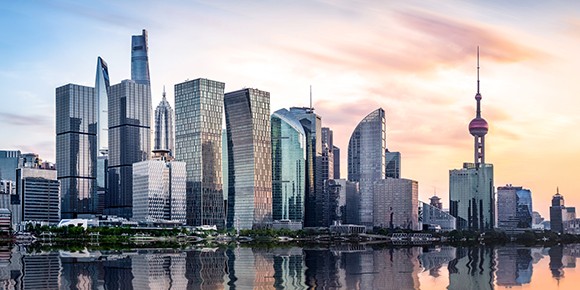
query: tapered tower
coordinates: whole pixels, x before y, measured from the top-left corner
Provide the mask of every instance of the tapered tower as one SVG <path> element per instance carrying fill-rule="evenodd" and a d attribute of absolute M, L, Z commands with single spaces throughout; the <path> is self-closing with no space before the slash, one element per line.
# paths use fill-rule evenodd
<path fill-rule="evenodd" d="M 475 96 L 476 104 L 476 117 L 470 122 L 469 126 L 469 130 L 470 134 L 474 136 L 474 161 L 476 169 L 480 167 L 481 164 L 485 164 L 485 136 L 488 131 L 488 124 L 486 120 L 481 117 L 481 105 L 480 105 L 482 97 L 480 93 L 479 67 L 479 46 L 477 49 L 477 92 Z"/>

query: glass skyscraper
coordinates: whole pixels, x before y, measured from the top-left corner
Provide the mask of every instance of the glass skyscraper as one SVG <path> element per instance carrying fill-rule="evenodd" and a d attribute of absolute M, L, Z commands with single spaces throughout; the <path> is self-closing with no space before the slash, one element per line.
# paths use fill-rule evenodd
<path fill-rule="evenodd" d="M 381 107 L 366 116 L 357 126 L 353 132 L 349 141 L 348 150 L 348 181 L 358 181 L 360 189 L 359 223 L 368 227 L 373 227 L 374 217 L 373 209 L 374 205 L 373 184 L 376 181 L 385 178 L 385 161 L 386 139 L 386 125 L 385 112 Z"/>
<path fill-rule="evenodd" d="M 155 127 L 154 150 L 168 150 L 170 155 L 170 156 L 174 156 L 174 139 L 173 116 L 173 110 L 170 105 L 166 98 L 166 94 L 164 89 L 162 99 L 155 111 Z"/>
<path fill-rule="evenodd" d="M 109 159 L 108 163 L 109 173 L 109 189 L 105 196 L 105 214 L 129 218 L 132 213 L 132 163 L 148 160 L 150 156 L 151 145 L 150 141 L 151 103 L 150 86 L 137 83 L 131 80 L 125 80 L 118 84 L 110 87 L 109 104 Z"/>
<path fill-rule="evenodd" d="M 400 152 L 391 152 L 387 149 L 385 153 L 385 159 L 386 157 L 385 166 L 385 177 L 396 178 L 401 178 L 401 156 Z"/>
<path fill-rule="evenodd" d="M 110 86 L 109 76 L 107 63 L 99 56 L 97 60 L 97 65 L 95 85 L 96 104 L 97 116 L 97 144 L 99 152 L 99 156 L 107 154 L 108 150 L 108 97 Z"/>
<path fill-rule="evenodd" d="M 287 109 L 280 109 L 272 114 L 271 119 L 272 161 L 272 202 L 273 208 L 272 213 L 273 219 L 278 221 L 286 220 L 303 223 L 305 184 L 305 174 L 306 144 L 305 133 L 299 121 Z"/>
<path fill-rule="evenodd" d="M 144 28 L 141 35 L 133 35 L 132 38 L 131 63 L 131 79 L 137 83 L 140 84 L 150 85 L 150 78 L 148 60 L 148 36 L 147 32 Z"/>
<path fill-rule="evenodd" d="M 304 227 L 308 227 L 323 226 L 318 224 L 318 220 L 320 215 L 317 211 L 317 198 L 323 194 L 323 188 L 324 182 L 322 178 L 321 164 L 322 160 L 322 138 L 321 117 L 314 113 L 314 108 L 304 107 L 291 107 L 290 112 L 300 121 L 306 135 L 306 161 L 305 166 L 306 170 L 305 187 L 306 191 L 305 200 Z"/>
<path fill-rule="evenodd" d="M 243 89 L 225 94 L 224 99 L 227 135 L 229 178 L 228 185 L 227 228 L 248 229 L 265 226 L 272 221 L 272 164 L 270 118 L 270 93 L 254 89 Z"/>
<path fill-rule="evenodd" d="M 56 88 L 56 157 L 57 175 L 61 188 L 61 218 L 74 218 L 93 215 L 97 212 L 98 201 L 96 187 L 97 149 L 97 124 L 95 92 L 94 88 L 71 84 Z"/>
<path fill-rule="evenodd" d="M 16 168 L 18 168 L 18 165 L 21 154 L 20 150 L 0 150 L 0 180 L 7 180 L 16 181 Z"/>
<path fill-rule="evenodd" d="M 505 186 L 498 187 L 497 192 L 497 208 L 498 228 L 506 229 L 523 228 L 532 228 L 532 204 L 531 191 L 523 188 L 510 185 Z"/>
<path fill-rule="evenodd" d="M 176 146 L 175 159 L 186 162 L 187 180 L 187 224 L 196 226 L 205 225 L 215 225 L 219 228 L 223 228 L 225 219 L 223 195 L 222 166 L 222 126 L 224 95 L 224 83 L 206 79 L 198 79 L 175 84 L 175 141 Z"/>

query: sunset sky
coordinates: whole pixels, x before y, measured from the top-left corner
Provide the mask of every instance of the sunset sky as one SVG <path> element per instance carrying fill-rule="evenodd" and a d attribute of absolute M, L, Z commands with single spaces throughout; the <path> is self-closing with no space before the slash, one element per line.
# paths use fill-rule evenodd
<path fill-rule="evenodd" d="M 347 146 L 350 135 L 359 121 L 378 107 L 384 108 L 387 116 L 387 145 L 390 150 L 402 152 L 402 177 L 419 181 L 420 200 L 426 201 L 436 191 L 448 207 L 448 171 L 473 161 L 473 139 L 466 127 L 475 114 L 476 70 L 476 48 L 480 45 L 482 114 L 489 123 L 486 161 L 495 165 L 495 185 L 520 185 L 532 190 L 534 208 L 547 218 L 550 199 L 558 185 L 567 205 L 580 206 L 580 113 L 580 1 L 313 1 L 101 1 L 97 4 L 87 1 L 10 1 L 0 5 L 0 149 L 16 149 L 39 153 L 44 160 L 55 160 L 55 88 L 68 83 L 94 86 L 97 56 L 101 56 L 108 62 L 112 85 L 130 77 L 130 41 L 145 28 L 149 33 L 149 54 L 154 108 L 159 103 L 164 85 L 172 105 L 174 84 L 201 77 L 226 82 L 226 92 L 249 86 L 271 92 L 271 112 L 283 107 L 308 106 L 310 84 L 313 88 L 314 108 L 322 116 L 323 126 L 333 128 L 336 145 L 342 149 L 342 176 L 346 177 Z"/>

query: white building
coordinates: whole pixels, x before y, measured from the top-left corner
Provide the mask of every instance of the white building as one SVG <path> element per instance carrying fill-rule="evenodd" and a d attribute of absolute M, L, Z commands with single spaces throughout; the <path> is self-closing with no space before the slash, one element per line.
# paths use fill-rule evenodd
<path fill-rule="evenodd" d="M 161 155 L 155 160 L 149 160 L 136 163 L 133 164 L 133 220 L 140 221 L 178 221 L 184 223 L 186 222 L 186 175 L 185 162 L 173 161 L 168 161 L 165 156 Z"/>

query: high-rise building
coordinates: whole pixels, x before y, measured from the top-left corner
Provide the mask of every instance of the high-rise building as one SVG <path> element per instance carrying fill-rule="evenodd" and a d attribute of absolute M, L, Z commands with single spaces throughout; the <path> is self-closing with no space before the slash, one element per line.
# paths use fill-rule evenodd
<path fill-rule="evenodd" d="M 136 83 L 141 84 L 150 85 L 150 79 L 148 59 L 148 33 L 144 28 L 141 35 L 133 35 L 132 38 L 131 63 L 131 80 L 135 81 Z"/>
<path fill-rule="evenodd" d="M 273 220 L 280 221 L 298 222 L 302 224 L 304 215 L 305 175 L 306 147 L 306 135 L 300 122 L 287 109 L 280 109 L 272 114 L 271 121 L 272 161 L 272 206 L 273 204 L 272 216 Z"/>
<path fill-rule="evenodd" d="M 332 150 L 333 152 L 333 159 L 334 157 L 333 164 L 333 169 L 334 175 L 333 179 L 341 179 L 340 170 L 340 148 L 336 146 L 333 146 Z"/>
<path fill-rule="evenodd" d="M 359 219 L 360 217 L 359 212 L 361 196 L 358 182 L 349 181 L 345 179 L 340 179 L 338 183 L 344 183 L 345 192 L 345 196 L 344 219 L 343 223 L 348 224 L 360 224 Z"/>
<path fill-rule="evenodd" d="M 110 85 L 108 66 L 106 62 L 100 57 L 98 57 L 97 62 L 95 85 L 95 92 L 97 116 L 97 145 L 99 152 L 98 156 L 107 155 L 108 151 L 108 128 L 108 104 Z"/>
<path fill-rule="evenodd" d="M 219 228 L 223 228 L 225 217 L 223 194 L 222 163 L 222 121 L 224 97 L 224 83 L 206 79 L 196 79 L 175 85 L 175 139 L 176 149 L 175 156 L 176 160 L 186 162 L 187 182 L 186 188 L 187 206 L 187 224 L 196 226 L 205 225 L 215 225 Z"/>
<path fill-rule="evenodd" d="M 469 124 L 469 133 L 474 136 L 474 163 L 464 163 L 463 168 L 461 169 L 450 170 L 449 174 L 450 206 L 450 212 L 457 220 L 457 230 L 473 230 L 482 231 L 494 228 L 495 218 L 495 202 L 493 180 L 493 164 L 485 164 L 485 136 L 488 131 L 488 124 L 486 120 L 481 117 L 480 102 L 482 98 L 480 92 L 479 69 L 479 50 L 478 48 L 477 65 L 477 92 L 475 96 L 476 102 L 476 116 Z"/>
<path fill-rule="evenodd" d="M 385 178 L 387 179 L 378 180 L 374 182 L 373 190 L 374 196 L 373 198 L 374 202 L 373 206 L 374 218 L 373 224 L 378 227 L 394 229 L 395 228 L 419 230 L 418 218 L 418 210 L 419 206 L 418 195 L 418 182 L 413 180 L 405 179 Z"/>
<path fill-rule="evenodd" d="M 170 105 L 166 98 L 166 93 L 164 88 L 163 96 L 161 101 L 155 110 L 155 127 L 154 150 L 168 150 L 170 156 L 174 156 L 175 151 L 174 146 L 174 139 L 173 116 L 173 110 Z"/>
<path fill-rule="evenodd" d="M 110 87 L 109 104 L 109 129 L 108 190 L 105 196 L 105 214 L 130 218 L 132 213 L 132 167 L 133 163 L 150 159 L 151 141 L 150 127 L 151 117 L 151 100 L 150 87 L 131 80 L 125 80 L 120 83 Z"/>
<path fill-rule="evenodd" d="M 272 163 L 270 117 L 270 93 L 255 89 L 244 89 L 224 94 L 227 136 L 229 177 L 228 185 L 227 228 L 248 229 L 266 226 L 272 220 Z"/>
<path fill-rule="evenodd" d="M 34 222 L 49 225 L 55 225 L 59 223 L 61 216 L 60 205 L 59 182 L 57 179 L 57 171 L 52 169 L 42 169 L 37 166 L 20 168 L 16 170 L 17 179 L 16 186 L 16 199 L 11 208 L 13 228 L 16 230 L 25 230 L 24 222 Z"/>
<path fill-rule="evenodd" d="M 387 149 L 386 148 L 385 157 L 385 178 L 401 178 L 401 156 L 400 152 L 391 152 Z"/>
<path fill-rule="evenodd" d="M 557 193 L 553 196 L 551 203 L 550 210 L 550 227 L 552 231 L 559 233 L 563 233 L 564 228 L 563 227 L 563 213 L 565 210 L 565 206 L 564 197 L 559 194 L 559 189 L 557 189 Z"/>
<path fill-rule="evenodd" d="M 61 218 L 73 218 L 94 216 L 97 212 L 98 200 L 96 184 L 97 154 L 97 124 L 95 92 L 94 88 L 71 84 L 56 88 L 56 154 L 57 174 L 61 190 Z"/>
<path fill-rule="evenodd" d="M 323 194 L 323 183 L 321 166 L 322 154 L 322 136 L 321 117 L 315 113 L 313 107 L 291 107 L 290 111 L 300 122 L 306 135 L 306 161 L 305 165 L 306 171 L 305 185 L 306 191 L 305 198 L 304 227 L 310 227 L 319 226 L 317 215 L 317 197 Z M 318 212 L 318 217 L 320 216 Z"/>
<path fill-rule="evenodd" d="M 523 188 L 510 185 L 507 185 L 502 187 L 498 187 L 497 194 L 497 202 L 498 228 L 506 229 L 523 228 L 532 228 L 532 206 L 531 191 Z"/>
<path fill-rule="evenodd" d="M 359 223 L 369 228 L 373 228 L 374 216 L 373 208 L 375 204 L 373 186 L 374 182 L 385 178 L 385 162 L 386 140 L 386 125 L 385 112 L 381 107 L 369 114 L 357 125 L 350 138 L 348 148 L 348 181 L 359 181 L 360 192 Z"/>
<path fill-rule="evenodd" d="M 316 221 L 317 225 L 327 227 L 332 225 L 336 210 L 337 200 L 340 189 L 335 183 L 330 181 L 334 179 L 333 132 L 330 128 L 324 127 L 321 130 L 322 156 L 320 159 L 320 175 L 323 182 L 323 192 L 317 195 L 316 202 Z"/>
<path fill-rule="evenodd" d="M 139 221 L 147 221 L 151 222 L 160 221 L 168 221 L 179 222 L 185 225 L 186 219 L 186 167 L 185 162 L 176 161 L 172 161 L 165 154 L 168 152 L 159 150 L 154 152 L 162 153 L 153 160 L 149 160 L 138 162 L 133 164 L 133 210 L 132 219 Z"/>
<path fill-rule="evenodd" d="M 16 168 L 18 167 L 21 154 L 20 150 L 0 150 L 0 179 L 4 180 L 8 180 L 15 181 L 16 179 L 15 172 L 16 174 Z"/>

